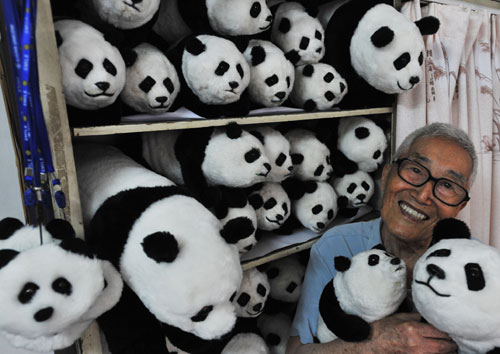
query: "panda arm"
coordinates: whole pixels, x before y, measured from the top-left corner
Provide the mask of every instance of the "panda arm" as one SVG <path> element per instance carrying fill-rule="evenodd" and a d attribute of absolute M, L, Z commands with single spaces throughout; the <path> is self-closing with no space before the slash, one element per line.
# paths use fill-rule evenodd
<path fill-rule="evenodd" d="M 353 342 L 365 340 L 369 336 L 371 328 L 368 323 L 358 316 L 346 314 L 341 308 L 337 298 L 333 284 L 333 281 L 329 281 L 323 290 L 321 295 L 319 304 L 320 314 L 329 330 L 342 340 Z"/>

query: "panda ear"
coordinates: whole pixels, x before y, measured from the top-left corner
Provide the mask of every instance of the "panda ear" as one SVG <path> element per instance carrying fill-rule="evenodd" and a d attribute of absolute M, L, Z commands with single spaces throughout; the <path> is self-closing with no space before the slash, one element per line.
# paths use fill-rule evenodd
<path fill-rule="evenodd" d="M 93 259 L 94 257 L 92 253 L 89 250 L 84 240 L 77 238 L 69 238 L 71 239 L 66 239 L 62 241 L 59 245 L 61 248 L 69 252 L 76 254 Z"/>
<path fill-rule="evenodd" d="M 289 19 L 285 17 L 286 18 L 282 18 L 279 24 L 278 28 L 279 32 L 284 33 L 286 33 L 290 31 L 291 27 L 291 23 Z"/>
<path fill-rule="evenodd" d="M 305 192 L 309 194 L 311 194 L 315 192 L 318 187 L 317 183 L 314 181 L 306 181 L 304 184 Z"/>
<path fill-rule="evenodd" d="M 17 230 L 21 229 L 24 225 L 21 221 L 15 218 L 9 217 L 5 218 L 0 221 L 0 240 L 4 240 L 7 239 L 13 235 Z"/>
<path fill-rule="evenodd" d="M 223 227 L 220 233 L 226 242 L 230 244 L 236 244 L 239 240 L 247 237 L 255 231 L 255 229 L 250 219 L 245 217 L 241 217 L 229 220 Z"/>
<path fill-rule="evenodd" d="M 249 202 L 252 207 L 256 210 L 262 207 L 263 203 L 263 201 L 262 197 L 258 194 L 252 194 L 248 199 Z"/>
<path fill-rule="evenodd" d="M 254 46 L 251 51 L 251 62 L 252 66 L 256 66 L 265 61 L 266 55 L 266 53 L 263 47 L 261 46 Z"/>
<path fill-rule="evenodd" d="M 229 123 L 226 127 L 226 132 L 227 136 L 231 139 L 236 139 L 240 137 L 242 133 L 242 130 L 240 126 L 236 123 L 232 122 L 233 123 Z"/>
<path fill-rule="evenodd" d="M 6 265 L 19 254 L 19 252 L 14 250 L 8 249 L 3 249 L 1 250 L 0 251 L 0 269 L 4 267 Z"/>
<path fill-rule="evenodd" d="M 378 48 L 381 48 L 387 45 L 392 41 L 394 37 L 394 33 L 390 28 L 386 26 L 383 26 L 373 33 L 371 37 L 371 41 L 374 46 Z"/>
<path fill-rule="evenodd" d="M 252 130 L 253 131 L 249 131 L 249 133 L 256 137 L 263 145 L 264 143 L 264 138 L 262 134 L 258 131 Z"/>
<path fill-rule="evenodd" d="M 123 49 L 121 52 L 123 59 L 125 63 L 126 67 L 131 67 L 136 61 L 138 56 L 137 52 L 131 49 L 127 48 L 128 49 Z"/>
<path fill-rule="evenodd" d="M 291 154 L 292 164 L 295 165 L 299 165 L 303 162 L 304 158 L 305 157 L 301 154 L 295 153 L 293 154 Z"/>
<path fill-rule="evenodd" d="M 294 178 L 290 178 L 286 179 L 281 183 L 286 192 L 290 199 L 295 200 L 297 200 L 303 197 L 305 193 L 305 186 L 304 182 Z"/>
<path fill-rule="evenodd" d="M 289 52 L 285 53 L 285 58 L 291 62 L 294 65 L 299 62 L 300 58 L 300 56 L 296 50 L 290 50 Z"/>
<path fill-rule="evenodd" d="M 196 56 L 200 54 L 206 50 L 206 46 L 196 37 L 194 37 L 187 41 L 185 48 L 189 53 Z"/>
<path fill-rule="evenodd" d="M 339 209 L 346 208 L 348 205 L 348 198 L 345 196 L 339 196 L 337 200 L 337 205 Z"/>
<path fill-rule="evenodd" d="M 62 45 L 63 41 L 62 35 L 61 37 L 59 30 L 58 32 L 56 29 L 55 33 L 56 43 L 58 48 Z"/>
<path fill-rule="evenodd" d="M 142 246 L 145 253 L 148 257 L 154 260 L 158 263 L 163 263 L 161 262 L 169 263 L 173 262 L 176 258 L 179 252 L 178 242 L 172 234 L 168 232 L 162 231 L 164 232 L 156 232 L 147 236 L 143 239 Z"/>
<path fill-rule="evenodd" d="M 470 230 L 466 224 L 462 221 L 454 218 L 446 218 L 438 221 L 434 227 L 433 232 L 433 241 L 434 243 L 444 239 L 454 239 L 459 238 L 470 239 L 471 235 Z"/>
<path fill-rule="evenodd" d="M 317 106 L 316 102 L 312 99 L 308 99 L 304 104 L 303 110 L 310 112 L 315 110 L 317 107 Z"/>
<path fill-rule="evenodd" d="M 309 64 L 308 64 L 304 66 L 303 71 L 302 69 L 303 76 L 308 77 L 312 77 L 313 73 L 314 73 L 314 69 L 313 65 Z"/>
<path fill-rule="evenodd" d="M 415 23 L 419 29 L 419 30 L 422 35 L 426 35 L 435 34 L 438 30 L 440 26 L 440 22 L 436 17 L 432 16 L 426 16 L 417 21 L 415 21 Z"/>
<path fill-rule="evenodd" d="M 370 134 L 370 132 L 368 128 L 364 127 L 359 127 L 355 129 L 355 135 L 359 140 L 367 138 Z"/>
<path fill-rule="evenodd" d="M 62 219 L 53 219 L 45 226 L 46 230 L 50 233 L 52 237 L 59 240 L 69 239 L 75 237 L 75 231 L 71 224 L 67 221 Z"/>
<path fill-rule="evenodd" d="M 351 260 L 348 258 L 344 256 L 338 256 L 334 258 L 334 266 L 336 270 L 340 272 L 344 272 L 349 269 L 351 264 Z"/>

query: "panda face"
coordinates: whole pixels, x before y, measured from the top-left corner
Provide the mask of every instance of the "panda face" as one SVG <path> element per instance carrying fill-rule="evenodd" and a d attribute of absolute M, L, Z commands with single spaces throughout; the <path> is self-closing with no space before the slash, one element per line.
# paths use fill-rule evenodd
<path fill-rule="evenodd" d="M 54 23 L 59 44 L 58 46 L 64 94 L 67 104 L 84 110 L 95 110 L 113 104 L 123 88 L 125 83 L 125 64 L 117 48 L 105 41 L 103 35 L 92 27 L 80 21 L 74 20 L 61 20 Z"/>
<path fill-rule="evenodd" d="M 346 119 L 341 119 L 338 129 L 338 135 L 337 148 L 349 159 L 357 163 L 359 169 L 368 172 L 373 172 L 383 163 L 383 155 L 387 146 L 387 139 L 382 128 L 378 126 L 371 120 L 364 117 L 351 117 Z"/>
<path fill-rule="evenodd" d="M 266 343 L 269 348 L 269 352 L 273 354 L 285 353 L 287 344 L 288 343 L 289 333 L 292 323 L 291 319 L 288 315 L 284 313 L 268 314 L 264 313 L 257 319 L 257 325 Z"/>
<path fill-rule="evenodd" d="M 249 199 L 250 203 L 255 209 L 257 217 L 257 225 L 258 229 L 268 231 L 277 229 L 283 225 L 290 215 L 291 209 L 290 199 L 282 186 L 276 182 L 265 182 L 259 190 L 250 194 Z"/>
<path fill-rule="evenodd" d="M 245 51 L 244 54 L 250 66 L 251 76 L 249 87 L 249 94 L 252 101 L 257 104 L 266 107 L 274 107 L 282 105 L 288 97 L 293 87 L 295 75 L 293 64 L 285 58 L 284 53 L 275 45 L 268 41 L 256 40 L 251 40 L 249 45 Z"/>
<path fill-rule="evenodd" d="M 380 4 L 375 6 L 366 13 L 360 21 L 353 35 L 350 46 L 351 62 L 356 72 L 372 86 L 381 91 L 390 94 L 395 94 L 410 90 L 416 86 L 423 78 L 424 44 L 422 36 L 417 26 L 402 14 L 391 6 L 384 4 Z M 377 36 L 390 38 L 382 43 L 377 42 Z"/>
<path fill-rule="evenodd" d="M 280 300 L 286 302 L 293 303 L 297 302 L 300 296 L 304 276 L 305 272 L 305 268 L 295 256 L 288 256 L 268 263 L 268 267 L 265 271 L 271 287 L 270 297 L 276 300 Z"/>
<path fill-rule="evenodd" d="M 333 182 L 333 186 L 339 198 L 343 197 L 347 198 L 347 207 L 352 208 L 358 208 L 366 205 L 374 193 L 374 182 L 372 177 L 364 171 L 359 170 L 352 174 L 346 175 L 340 178 L 335 178 Z"/>
<path fill-rule="evenodd" d="M 256 137 L 243 130 L 240 135 L 236 137 L 230 137 L 224 129 L 215 129 L 209 142 L 205 150 L 205 157 L 202 163 L 202 170 L 208 182 L 214 185 L 224 185 L 230 187 L 247 187 L 266 179 L 271 169 L 268 158 L 265 156 L 263 144 Z"/>
<path fill-rule="evenodd" d="M 337 196 L 332 186 L 326 182 L 316 182 L 317 187 L 313 193 L 305 193 L 303 197 L 297 200 L 292 203 L 292 210 L 294 214 L 303 226 L 315 232 L 320 232 L 324 230 L 335 217 L 338 211 L 337 202 Z"/>
<path fill-rule="evenodd" d="M 296 2 L 283 3 L 278 7 L 271 31 L 271 41 L 281 48 L 287 57 L 291 60 L 294 65 L 301 65 L 315 63 L 319 62 L 324 56 L 324 30 L 318 19 L 309 15 L 305 10 L 303 6 Z"/>
<path fill-rule="evenodd" d="M 233 301 L 236 311 L 236 315 L 239 317 L 251 318 L 259 316 L 262 313 L 270 291 L 270 286 L 266 275 L 255 268 L 251 268 L 243 272 L 243 277 L 241 285 Z"/>
<path fill-rule="evenodd" d="M 307 111 L 324 110 L 330 109 L 341 101 L 347 92 L 347 83 L 331 65 L 323 63 L 315 63 L 296 67 L 295 72 L 296 80 L 290 97 L 293 104 L 298 107 L 302 108 Z"/>
<path fill-rule="evenodd" d="M 469 339 L 475 338 L 484 342 L 494 339 L 498 340 L 500 324 L 500 305 L 498 301 L 498 295 L 500 291 L 500 280 L 497 273 L 500 268 L 500 252 L 492 247 L 475 240 L 463 239 L 446 239 L 438 242 L 427 250 L 416 263 L 413 274 L 412 292 L 415 305 L 424 318 L 438 328 L 445 331 L 451 335 Z M 473 352 L 483 352 L 487 350 L 477 350 Z M 481 339 L 477 338 L 480 333 Z"/>
<path fill-rule="evenodd" d="M 293 177 L 302 180 L 306 180 L 325 181 L 331 177 L 333 172 L 333 168 L 331 164 L 330 155 L 330 151 L 327 146 L 317 139 L 313 132 L 303 129 L 292 129 L 284 135 L 290 141 L 290 153 L 294 167 L 293 170 Z"/>
<path fill-rule="evenodd" d="M 199 35 L 188 42 L 182 56 L 182 73 L 189 88 L 200 100 L 203 104 L 216 105 L 228 104 L 238 101 L 243 91 L 248 87 L 250 80 L 250 70 L 245 58 L 243 55 L 231 41 L 223 38 L 209 35 Z"/>
<path fill-rule="evenodd" d="M 152 18 L 159 8 L 160 4 L 160 0 L 96 0 L 92 0 L 92 4 L 96 12 L 103 21 L 121 29 L 131 29 L 139 27 L 151 20 Z"/>
<path fill-rule="evenodd" d="M 127 104 L 139 112 L 154 114 L 167 112 L 178 95 L 180 88 L 180 82 L 176 71 L 174 67 L 168 59 L 161 51 L 149 44 L 143 43 L 134 48 L 137 57 L 134 63 L 126 69 L 126 80 L 124 88 L 121 94 L 121 99 Z"/>
<path fill-rule="evenodd" d="M 207 12 L 210 25 L 215 32 L 223 36 L 253 35 L 264 31 L 270 28 L 273 18 L 270 10 L 267 5 L 266 1 L 262 0 L 243 0 L 235 1 L 213 0 L 206 0 Z"/>

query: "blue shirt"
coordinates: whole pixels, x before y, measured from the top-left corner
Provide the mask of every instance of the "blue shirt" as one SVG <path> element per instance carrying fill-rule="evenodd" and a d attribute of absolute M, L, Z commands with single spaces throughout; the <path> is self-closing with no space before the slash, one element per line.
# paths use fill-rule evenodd
<path fill-rule="evenodd" d="M 358 253 L 372 248 L 381 243 L 380 229 L 381 219 L 378 218 L 371 221 L 341 225 L 333 228 L 326 232 L 312 247 L 310 253 L 310 257 L 302 287 L 301 294 L 294 320 L 291 327 L 290 336 L 299 336 L 302 344 L 313 343 L 313 337 L 316 333 L 319 314 L 319 300 L 324 287 L 334 276 L 336 272 L 334 266 L 334 257 L 341 255 L 351 258 Z"/>

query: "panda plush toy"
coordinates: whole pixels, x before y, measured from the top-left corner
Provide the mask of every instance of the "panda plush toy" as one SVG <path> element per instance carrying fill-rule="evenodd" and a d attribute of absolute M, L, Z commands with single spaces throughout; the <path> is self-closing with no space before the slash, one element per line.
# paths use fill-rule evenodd
<path fill-rule="evenodd" d="M 296 255 L 291 255 L 270 262 L 264 266 L 263 270 L 267 276 L 271 288 L 268 301 L 272 306 L 272 300 L 292 304 L 296 304 L 300 298 L 302 285 L 305 273 L 305 267 Z M 266 312 L 271 312 L 273 311 L 268 311 L 266 306 Z"/>
<path fill-rule="evenodd" d="M 418 259 L 413 272 L 412 293 L 415 306 L 424 319 L 440 330 L 448 334 L 458 346 L 458 353 L 462 354 L 483 353 L 500 353 L 500 305 L 497 300 L 500 293 L 500 280 L 498 276 L 500 269 L 500 253 L 498 249 L 470 238 L 470 232 L 466 224 L 456 219 L 445 219 L 438 222 L 433 231 L 433 245 Z"/>
<path fill-rule="evenodd" d="M 86 235 L 90 247 L 99 256 L 110 261 L 118 268 L 125 282 L 122 298 L 116 306 L 100 318 L 99 322 L 112 353 L 166 353 L 165 336 L 176 347 L 191 353 L 206 351 L 232 329 L 236 321 L 235 310 L 230 298 L 238 291 L 242 277 L 242 271 L 236 246 L 238 231 L 233 225 L 223 227 L 217 218 L 198 201 L 166 178 L 140 165 L 117 149 L 110 146 L 91 144 L 75 145 L 75 158 L 79 188 L 85 215 Z"/>
<path fill-rule="evenodd" d="M 259 230 L 270 231 L 275 230 L 283 226 L 291 214 L 291 203 L 287 193 L 281 185 L 277 182 L 265 182 L 252 187 L 248 197 L 249 202 L 255 210 L 257 217 L 257 227 Z"/>
<path fill-rule="evenodd" d="M 425 17 L 414 23 L 385 1 L 381 0 L 354 0 L 345 2 L 331 15 L 325 30 L 325 55 L 323 61 L 333 66 L 348 83 L 349 91 L 340 104 L 340 108 L 353 108 L 390 106 L 394 99 L 394 94 L 405 92 L 415 87 L 423 78 L 423 66 L 425 51 L 422 35 L 427 35 L 436 33 L 439 27 L 439 22 L 436 18 L 431 16 Z"/>
<path fill-rule="evenodd" d="M 159 49 L 148 43 L 141 43 L 123 55 L 125 60 L 126 67 L 126 79 L 124 87 L 120 95 L 121 100 L 131 113 L 137 113 L 160 114 L 168 111 L 174 102 L 180 90 L 180 82 L 176 71 L 173 65 L 169 60 Z"/>
<path fill-rule="evenodd" d="M 231 339 L 222 350 L 221 354 L 250 354 L 248 353 L 257 354 L 270 354 L 269 348 L 263 338 L 259 335 L 255 333 L 240 333 L 231 338 Z"/>
<path fill-rule="evenodd" d="M 289 337 L 289 333 L 292 323 L 291 317 L 284 313 L 280 313 L 270 314 L 264 313 L 257 320 L 258 327 L 266 343 L 269 348 L 270 354 L 285 354 Z"/>
<path fill-rule="evenodd" d="M 359 170 L 351 174 L 347 174 L 342 177 L 335 177 L 332 182 L 332 184 L 337 195 L 337 201 L 339 210 L 338 214 L 347 217 L 351 217 L 355 216 L 360 208 L 367 205 L 374 193 L 375 189 L 375 184 L 371 175 L 363 171 Z"/>
<path fill-rule="evenodd" d="M 62 75 L 62 82 L 65 99 L 68 107 L 68 116 L 70 125 L 76 126 L 106 125 L 119 123 L 121 116 L 121 109 L 117 99 L 125 84 L 126 74 L 125 63 L 118 49 L 106 40 L 101 32 L 87 24 L 78 20 L 58 20 L 54 24 L 59 55 L 59 59 Z"/>
<path fill-rule="evenodd" d="M 343 256 L 334 257 L 334 265 L 337 272 L 333 280 L 328 282 L 324 288 L 319 301 L 319 317 L 316 336 L 321 343 L 329 342 L 337 338 L 347 341 L 361 341 L 368 338 L 371 329 L 369 323 L 385 317 L 395 312 L 406 297 L 406 266 L 403 261 L 380 249 L 372 249 L 357 254 L 350 259 Z"/>
<path fill-rule="evenodd" d="M 250 100 L 255 107 L 274 107 L 282 105 L 288 98 L 294 86 L 295 71 L 293 65 L 285 56 L 282 50 L 269 41 L 252 39 L 243 54 L 247 60 L 250 67 L 251 78 L 248 89 Z"/>
<path fill-rule="evenodd" d="M 0 320 L 0 333 L 14 346 L 34 351 L 45 352 L 62 349 L 70 346 L 79 338 L 95 319 L 114 306 L 119 300 L 123 285 L 120 275 L 110 263 L 96 258 L 89 251 L 83 240 L 76 238 L 72 227 L 67 221 L 56 219 L 51 221 L 44 227 L 36 228 L 38 235 L 33 232 L 35 228 L 29 225 L 24 226 L 18 219 L 8 218 L 0 221 L 0 234 L 3 240 L 0 251 L 0 285 L 2 289 L 0 296 L 0 309 L 2 313 Z M 40 246 L 40 231 L 45 242 Z"/>
<path fill-rule="evenodd" d="M 260 271 L 256 268 L 251 268 L 243 272 L 243 278 L 239 289 L 236 295 L 232 300 L 236 310 L 236 315 L 241 318 L 255 318 L 261 315 L 263 311 L 270 292 L 270 285 L 266 274 Z"/>
<path fill-rule="evenodd" d="M 292 91 L 290 95 L 290 101 L 296 107 L 301 108 L 307 111 L 324 110 L 331 109 L 339 103 L 347 93 L 347 83 L 331 65 L 323 63 L 317 63 L 299 66 L 295 68 L 295 83 Z"/>
<path fill-rule="evenodd" d="M 270 38 L 272 42 L 282 49 L 286 56 L 295 66 L 320 62 L 325 53 L 324 34 L 324 29 L 316 16 L 317 12 L 311 11 L 310 7 L 306 8 L 298 2 L 292 1 L 287 1 L 277 5 L 275 11 L 275 18 L 272 25 Z"/>

